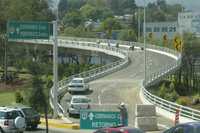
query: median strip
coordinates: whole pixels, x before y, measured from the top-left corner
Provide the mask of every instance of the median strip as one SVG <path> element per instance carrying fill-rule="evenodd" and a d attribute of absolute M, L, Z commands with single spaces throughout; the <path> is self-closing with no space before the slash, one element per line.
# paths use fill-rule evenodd
<path fill-rule="evenodd" d="M 48 126 L 51 127 L 56 128 L 71 129 L 80 129 L 80 128 L 79 124 L 71 123 L 65 123 L 64 121 L 57 119 L 48 119 Z M 45 120 L 46 119 L 42 118 L 40 119 L 41 123 L 40 125 L 43 126 L 47 125 L 46 124 Z"/>

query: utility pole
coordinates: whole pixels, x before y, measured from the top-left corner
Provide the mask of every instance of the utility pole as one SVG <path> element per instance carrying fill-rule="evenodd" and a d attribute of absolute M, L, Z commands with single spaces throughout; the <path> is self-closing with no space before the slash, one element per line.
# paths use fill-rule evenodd
<path fill-rule="evenodd" d="M 58 10 L 59 0 L 56 0 L 56 1 L 55 5 L 56 4 L 55 8 L 54 12 L 55 10 L 55 14 L 56 18 L 54 22 L 53 20 L 53 43 L 54 41 L 53 48 L 53 97 L 54 113 L 54 117 L 58 117 L 58 103 L 57 105 L 58 99 L 58 91 L 57 93 L 58 89 L 58 19 L 59 21 Z"/>
<path fill-rule="evenodd" d="M 138 20 L 138 43 L 140 40 L 140 28 L 141 30 L 140 25 L 140 8 L 138 8 L 138 18 L 137 16 Z"/>
<path fill-rule="evenodd" d="M 2 37 L 2 41 L 4 44 L 4 79 L 6 85 L 7 83 L 7 39 L 6 35 L 3 35 Z"/>
<path fill-rule="evenodd" d="M 144 72 L 145 70 L 144 75 L 144 79 L 146 85 L 146 64 L 147 66 L 146 59 L 146 6 L 145 8 L 146 4 L 145 0 L 144 1 L 144 18 L 143 29 L 144 43 Z"/>
<path fill-rule="evenodd" d="M 53 21 L 53 39 L 54 43 L 53 48 L 53 92 L 54 98 L 53 96 L 54 108 L 54 117 L 57 117 L 58 115 L 58 104 L 57 106 L 58 98 L 57 90 L 58 88 L 58 47 L 57 49 L 58 45 L 58 40 L 57 35 L 58 37 L 58 30 L 57 32 L 58 26 L 58 9 L 56 9 L 56 19 L 57 20 Z"/>

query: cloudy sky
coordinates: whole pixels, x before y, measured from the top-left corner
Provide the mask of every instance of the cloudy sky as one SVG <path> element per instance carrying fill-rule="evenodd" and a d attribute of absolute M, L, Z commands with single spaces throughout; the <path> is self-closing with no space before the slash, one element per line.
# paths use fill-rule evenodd
<path fill-rule="evenodd" d="M 179 3 L 183 5 L 187 10 L 198 11 L 200 12 L 200 0 L 165 0 L 168 2 L 166 3 L 172 4 Z M 135 0 L 138 5 L 142 5 L 145 3 L 143 2 L 144 0 L 143 0 Z M 146 2 L 153 2 L 157 0 L 155 0 L 145 0 Z"/>

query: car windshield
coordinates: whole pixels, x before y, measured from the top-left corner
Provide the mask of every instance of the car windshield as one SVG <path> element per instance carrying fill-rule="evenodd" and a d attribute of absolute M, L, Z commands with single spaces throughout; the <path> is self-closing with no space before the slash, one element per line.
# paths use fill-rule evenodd
<path fill-rule="evenodd" d="M 72 83 L 83 83 L 83 80 L 72 80 Z"/>
<path fill-rule="evenodd" d="M 31 108 L 24 108 L 22 109 L 25 115 L 29 116 L 36 115 L 38 113 L 36 111 Z"/>
<path fill-rule="evenodd" d="M 89 101 L 89 99 L 85 98 L 74 98 L 72 102 L 75 103 L 88 103 Z"/>

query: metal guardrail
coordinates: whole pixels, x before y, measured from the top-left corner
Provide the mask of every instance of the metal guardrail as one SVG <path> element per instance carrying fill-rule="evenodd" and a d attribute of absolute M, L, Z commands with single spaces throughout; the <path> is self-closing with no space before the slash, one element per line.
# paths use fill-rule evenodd
<path fill-rule="evenodd" d="M 162 68 L 158 71 L 148 76 L 147 75 L 146 81 L 143 81 L 142 91 L 144 96 L 148 101 L 156 106 L 172 113 L 175 113 L 178 108 L 181 112 L 180 113 L 181 116 L 192 119 L 193 120 L 200 120 L 200 111 L 187 107 L 168 101 L 161 98 L 150 93 L 146 88 L 147 87 L 161 80 L 168 75 L 176 70 L 181 64 L 181 55 L 177 51 L 167 48 L 157 46 L 153 45 L 147 44 L 147 50 L 157 50 L 172 54 L 175 58 L 176 59 L 176 63 L 169 64 L 165 67 Z M 107 65 L 102 67 L 98 68 L 85 72 L 75 75 L 71 76 L 66 79 L 59 82 L 59 88 L 58 93 L 60 94 L 67 90 L 66 89 L 67 85 L 72 78 L 75 77 L 83 77 L 90 81 L 103 76 L 119 69 L 120 69 L 127 64 L 128 64 L 128 56 L 127 51 L 118 49 L 113 47 L 98 45 L 100 42 L 103 43 L 110 43 L 123 45 L 134 46 L 143 47 L 142 43 L 123 41 L 110 40 L 104 39 L 95 39 L 85 38 L 63 37 L 59 37 L 60 40 L 64 41 L 68 41 L 68 43 L 72 42 L 77 45 L 81 45 L 84 47 L 88 46 L 91 47 L 95 47 L 101 49 L 105 49 L 109 51 L 113 51 L 124 55 L 124 58 L 121 60 Z M 64 111 L 59 103 L 58 102 L 59 112 L 65 113 L 64 112 Z M 82 43 L 77 43 L 77 42 L 81 42 Z"/>

